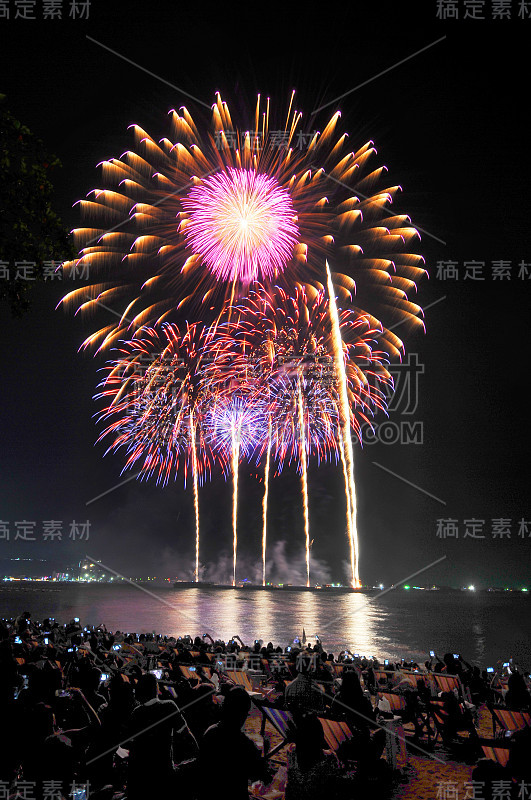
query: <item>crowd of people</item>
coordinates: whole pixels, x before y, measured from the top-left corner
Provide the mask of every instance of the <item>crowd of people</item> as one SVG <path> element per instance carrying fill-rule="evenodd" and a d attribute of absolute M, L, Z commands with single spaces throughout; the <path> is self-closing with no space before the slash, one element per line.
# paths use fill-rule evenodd
<path fill-rule="evenodd" d="M 523 712 L 531 711 L 530 675 L 507 663 L 492 675 L 451 652 L 439 658 L 434 654 L 422 665 L 413 662 L 383 663 L 344 651 L 336 656 L 325 651 L 319 639 L 310 644 L 296 640 L 286 649 L 258 641 L 247 645 L 237 636 L 225 643 L 205 635 L 174 637 L 107 630 L 105 625 L 83 627 L 77 617 L 64 625 L 50 618 L 37 622 L 25 611 L 16 618 L 0 621 L 0 702 L 8 738 L 0 752 L 0 797 L 30 800 L 109 800 L 120 797 L 135 800 L 169 797 L 203 800 L 214 792 L 236 800 L 247 800 L 250 792 L 289 800 L 352 797 L 355 787 L 376 782 L 391 792 L 392 764 L 384 757 L 389 731 L 386 723 L 398 715 L 404 724 L 411 723 L 410 744 L 425 752 L 436 732 L 429 710 L 435 701 L 442 744 L 450 746 L 465 733 L 470 752 L 480 759 L 475 716 L 483 703 Z M 508 765 L 477 763 L 476 775 L 517 780 L 530 779 L 531 728 L 513 735 Z M 249 737 L 249 713 L 261 718 L 262 706 L 288 711 L 284 748 L 274 757 L 263 725 L 260 736 Z M 347 723 L 349 735 L 334 749 L 325 739 L 321 718 Z M 458 676 L 463 696 L 453 691 L 434 692 L 430 675 Z M 399 711 L 389 705 L 389 694 L 402 698 Z M 246 681 L 234 680 L 245 673 Z"/>

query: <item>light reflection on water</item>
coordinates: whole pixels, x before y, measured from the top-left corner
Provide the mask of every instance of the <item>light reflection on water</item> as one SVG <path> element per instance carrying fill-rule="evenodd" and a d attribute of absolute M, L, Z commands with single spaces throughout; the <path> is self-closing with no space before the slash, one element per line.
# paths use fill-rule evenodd
<path fill-rule="evenodd" d="M 248 644 L 258 638 L 285 646 L 305 632 L 309 642 L 318 634 L 325 648 L 334 653 L 347 649 L 362 655 L 394 659 L 405 657 L 425 661 L 431 648 L 441 655 L 447 652 L 460 652 L 470 661 L 486 666 L 511 657 L 524 666 L 531 667 L 531 648 L 529 642 L 529 597 L 517 595 L 418 593 L 395 590 L 376 600 L 367 595 L 329 592 L 231 590 L 152 588 L 155 598 L 131 586 L 68 584 L 13 586 L 0 587 L 1 615 L 15 615 L 28 608 L 36 619 L 51 615 L 63 622 L 78 615 L 84 624 L 105 624 L 112 630 L 201 635 L 205 632 L 226 640 L 237 634 Z"/>

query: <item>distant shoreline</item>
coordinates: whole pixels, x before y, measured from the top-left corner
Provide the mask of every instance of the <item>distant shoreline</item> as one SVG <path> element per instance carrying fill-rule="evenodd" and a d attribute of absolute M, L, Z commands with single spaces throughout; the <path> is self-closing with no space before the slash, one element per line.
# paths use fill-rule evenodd
<path fill-rule="evenodd" d="M 35 592 L 52 591 L 60 591 L 62 587 L 81 587 L 85 588 L 89 586 L 108 587 L 148 587 L 152 589 L 174 589 L 180 591 L 195 589 L 218 591 L 231 591 L 248 592 L 254 591 L 287 592 L 304 592 L 332 594 L 341 594 L 384 595 L 392 591 L 405 590 L 402 584 L 387 587 L 383 589 L 372 587 L 353 588 L 346 586 L 317 586 L 307 587 L 303 585 L 272 585 L 248 584 L 236 586 L 206 582 L 182 581 L 173 582 L 167 581 L 161 582 L 142 580 L 104 582 L 96 581 L 46 581 L 17 579 L 12 581 L 6 580 L 0 582 L 0 592 L 23 591 Z M 472 591 L 446 586 L 441 586 L 436 588 L 426 587 L 408 587 L 408 593 L 448 594 L 475 595 L 481 594 L 511 596 L 520 595 L 526 598 L 530 593 L 517 588 L 504 589 L 498 588 L 479 588 Z"/>

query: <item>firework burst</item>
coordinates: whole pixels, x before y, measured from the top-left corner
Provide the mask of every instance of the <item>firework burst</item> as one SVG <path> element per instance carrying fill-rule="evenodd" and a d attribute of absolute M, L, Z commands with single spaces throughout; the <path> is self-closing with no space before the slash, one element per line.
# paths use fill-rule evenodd
<path fill-rule="evenodd" d="M 233 365 L 232 380 L 259 395 L 272 422 L 271 441 L 274 454 L 281 470 L 284 461 L 300 463 L 300 432 L 298 428 L 298 393 L 301 389 L 304 406 L 305 432 L 304 439 L 307 455 L 315 454 L 319 460 L 338 457 L 338 378 L 334 360 L 334 333 L 327 295 L 310 287 L 296 286 L 293 293 L 288 295 L 282 287 L 274 287 L 268 292 L 260 285 L 254 285 L 245 300 L 225 310 L 224 315 L 228 320 L 219 330 L 220 341 L 228 340 L 224 346 L 233 348 Z M 381 329 L 372 327 L 370 318 L 351 309 L 341 309 L 339 313 L 339 324 L 342 340 L 342 357 L 346 376 L 352 428 L 357 437 L 361 438 L 361 423 L 370 422 L 376 410 L 385 410 L 384 385 L 393 383 L 386 367 L 388 361 L 386 353 L 377 347 L 382 334 Z M 262 453 L 268 440 L 265 436 Z"/>
<path fill-rule="evenodd" d="M 198 253 L 204 265 L 208 267 L 218 280 L 247 284 L 258 279 L 274 279 L 290 260 L 297 241 L 298 229 L 295 221 L 295 211 L 288 191 L 280 186 L 275 179 L 251 170 L 235 170 L 230 168 L 225 172 L 208 177 L 198 185 L 193 187 L 182 202 L 187 218 L 182 224 L 186 242 L 192 251 Z"/>
<path fill-rule="evenodd" d="M 80 203 L 86 224 L 73 233 L 81 248 L 78 260 L 63 265 L 66 273 L 77 265 L 90 268 L 91 283 L 66 295 L 61 302 L 84 314 L 110 307 L 118 313 L 119 321 L 97 329 L 83 344 L 105 350 L 145 325 L 178 320 L 183 308 L 207 322 L 223 299 L 240 297 L 251 280 L 259 277 L 269 291 L 269 281 L 281 282 L 288 292 L 295 281 L 323 286 L 325 258 L 336 266 L 335 284 L 342 303 L 355 296 L 356 311 L 370 307 L 372 317 L 381 317 L 388 353 L 398 355 L 403 342 L 385 326 L 398 321 L 420 324 L 420 307 L 408 299 L 423 271 L 422 258 L 409 247 L 418 235 L 407 216 L 394 214 L 390 208 L 400 186 L 380 187 L 385 167 L 373 166 L 376 152 L 371 141 L 354 151 L 348 148 L 348 135 L 336 133 L 340 114 L 336 112 L 320 132 L 306 133 L 302 113 L 293 107 L 293 95 L 281 130 L 274 130 L 268 102 L 263 110 L 259 98 L 254 117 L 241 126 L 233 124 L 227 104 L 217 95 L 210 125 L 197 125 L 187 110 L 171 111 L 171 137 L 156 141 L 135 124 L 135 149 L 102 163 L 102 187 L 94 190 Z"/>
<path fill-rule="evenodd" d="M 108 366 L 98 397 L 107 403 L 99 418 L 106 426 L 99 439 L 112 439 L 108 451 L 125 450 L 125 469 L 138 468 L 139 476 L 166 485 L 172 477 L 193 475 L 196 522 L 196 580 L 199 572 L 199 488 L 217 462 L 233 480 L 233 584 L 236 580 L 238 470 L 241 459 L 265 459 L 266 475 L 263 508 L 263 579 L 265 583 L 265 542 L 270 460 L 274 460 L 280 473 L 284 464 L 295 463 L 300 472 L 303 498 L 308 586 L 311 578 L 307 470 L 311 460 L 341 459 L 345 480 L 353 585 L 359 585 L 352 432 L 360 439 L 361 425 L 385 407 L 384 383 L 392 383 L 385 364 L 403 354 L 403 343 L 391 330 L 398 322 L 422 327 L 421 308 L 410 297 L 424 271 L 422 257 L 412 252 L 418 234 L 407 216 L 391 211 L 400 186 L 381 186 L 386 168 L 375 163 L 376 151 L 371 141 L 352 151 L 346 133 L 338 132 L 340 113 L 335 113 L 321 131 L 309 131 L 292 95 L 281 125 L 258 96 L 254 117 L 234 125 L 227 105 L 217 94 L 210 122 L 196 123 L 186 108 L 171 112 L 171 137 L 156 141 L 135 124 L 135 149 L 101 163 L 103 183 L 80 202 L 85 225 L 73 233 L 81 249 L 77 260 L 63 265 L 64 272 L 87 267 L 91 282 L 65 296 L 61 302 L 81 314 L 113 312 L 119 320 L 97 327 L 81 346 L 98 352 L 118 347 L 118 356 Z"/>
<path fill-rule="evenodd" d="M 99 415 L 99 422 L 108 423 L 98 440 L 113 439 L 106 452 L 125 449 L 127 458 L 124 469 L 139 469 L 139 479 L 155 478 L 157 482 L 166 485 L 171 478 L 183 477 L 185 482 L 196 460 L 195 474 L 201 483 L 210 476 L 214 455 L 204 435 L 203 423 L 207 407 L 215 391 L 210 369 L 213 361 L 211 353 L 219 350 L 219 346 L 201 323 L 187 326 L 183 333 L 175 325 L 167 324 L 158 329 L 142 329 L 142 335 L 122 343 L 118 349 L 119 355 L 107 366 L 97 399 L 105 401 L 106 405 Z"/>

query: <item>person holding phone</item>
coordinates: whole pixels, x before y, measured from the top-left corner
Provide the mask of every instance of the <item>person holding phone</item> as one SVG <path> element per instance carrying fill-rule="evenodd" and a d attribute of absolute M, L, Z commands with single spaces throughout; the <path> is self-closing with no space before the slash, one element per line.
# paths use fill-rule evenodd
<path fill-rule="evenodd" d="M 149 673 L 140 677 L 135 688 L 136 699 L 139 704 L 132 712 L 128 727 L 128 741 L 121 746 L 130 751 L 128 774 L 128 800 L 155 800 L 175 794 L 175 776 L 174 761 L 178 762 L 196 755 L 198 751 L 197 743 L 177 705 L 173 700 L 158 700 L 158 682 L 155 676 Z"/>

